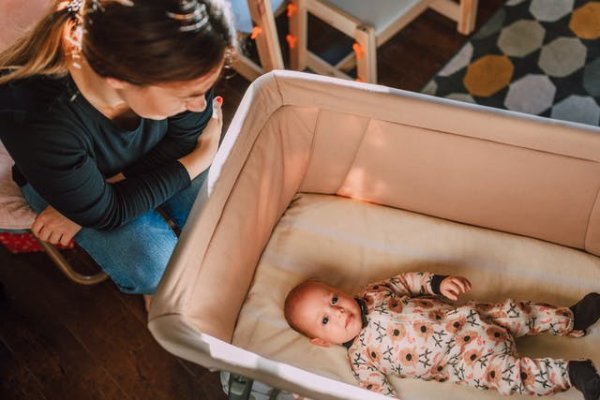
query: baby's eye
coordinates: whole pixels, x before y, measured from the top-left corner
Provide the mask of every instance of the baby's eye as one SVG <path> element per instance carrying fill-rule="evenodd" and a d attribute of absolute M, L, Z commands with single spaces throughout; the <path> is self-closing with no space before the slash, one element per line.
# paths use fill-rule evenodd
<path fill-rule="evenodd" d="M 323 317 L 322 321 L 322 325 L 326 325 L 328 323 L 329 319 L 327 316 L 325 317 Z"/>
<path fill-rule="evenodd" d="M 332 299 L 331 303 L 332 301 L 332 304 L 336 304 L 338 301 L 338 297 L 337 295 L 333 295 Z"/>

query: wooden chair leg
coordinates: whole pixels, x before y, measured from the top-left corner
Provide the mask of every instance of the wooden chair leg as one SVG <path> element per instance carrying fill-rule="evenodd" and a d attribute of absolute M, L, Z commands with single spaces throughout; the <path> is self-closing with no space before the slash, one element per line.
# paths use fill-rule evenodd
<path fill-rule="evenodd" d="M 359 26 L 355 32 L 355 37 L 356 43 L 354 44 L 360 47 L 355 48 L 357 69 L 357 80 L 363 82 L 377 83 L 377 47 L 375 33 L 373 27 L 367 26 Z"/>
<path fill-rule="evenodd" d="M 475 28 L 477 14 L 478 0 L 459 0 L 459 3 L 452 0 L 437 0 L 432 2 L 429 6 L 436 11 L 449 18 L 457 22 L 457 31 L 462 34 L 467 35 L 473 32 Z"/>
<path fill-rule="evenodd" d="M 266 72 L 276 69 L 284 69 L 284 65 L 272 8 L 271 0 L 247 0 L 250 13 L 252 19 L 261 30 L 256 39 L 257 49 L 262 69 Z"/>
<path fill-rule="evenodd" d="M 288 11 L 289 27 L 289 32 L 288 45 L 290 53 L 290 69 L 302 71 L 307 68 L 307 17 L 308 19 L 307 11 L 306 0 L 291 0 Z"/>
<path fill-rule="evenodd" d="M 467 35 L 473 32 L 475 28 L 477 14 L 478 0 L 460 0 L 460 8 L 458 24 L 457 30 L 462 34 Z"/>
<path fill-rule="evenodd" d="M 40 245 L 59 269 L 71 280 L 79 284 L 86 285 L 91 285 L 99 283 L 107 279 L 109 277 L 103 271 L 94 275 L 86 275 L 76 272 L 68 262 L 54 246 L 46 242 L 39 240 L 38 241 Z"/>

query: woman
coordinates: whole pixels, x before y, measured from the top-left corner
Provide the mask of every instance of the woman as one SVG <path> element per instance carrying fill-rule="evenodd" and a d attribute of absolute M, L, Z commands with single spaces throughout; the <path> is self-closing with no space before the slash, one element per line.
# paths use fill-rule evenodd
<path fill-rule="evenodd" d="M 32 226 L 33 233 L 41 239 L 53 243 L 67 243 L 74 237 L 124 292 L 150 295 L 155 291 L 176 243 L 176 235 L 162 215 L 166 214 L 179 228 L 183 227 L 193 202 L 218 146 L 222 125 L 218 101 L 213 114 L 213 88 L 227 60 L 235 49 L 235 33 L 225 0 L 74 0 L 69 2 L 54 2 L 51 10 L 29 34 L 0 54 L 0 138 L 15 161 L 14 176 L 29 203 L 39 215 Z"/>

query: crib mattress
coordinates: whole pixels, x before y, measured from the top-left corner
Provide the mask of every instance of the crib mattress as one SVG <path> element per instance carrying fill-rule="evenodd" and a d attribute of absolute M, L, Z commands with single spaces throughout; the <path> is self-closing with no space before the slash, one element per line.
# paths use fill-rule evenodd
<path fill-rule="evenodd" d="M 587 253 L 542 241 L 456 223 L 396 209 L 334 196 L 299 194 L 287 210 L 276 227 L 258 265 L 252 286 L 239 316 L 232 343 L 265 357 L 350 384 L 356 384 L 343 346 L 324 348 L 314 345 L 288 327 L 282 313 L 282 305 L 288 291 L 297 284 L 309 278 L 315 278 L 353 293 L 369 282 L 384 279 L 404 271 L 423 271 L 467 276 L 471 281 L 474 289 L 459 302 L 471 299 L 489 302 L 510 298 L 571 305 L 584 293 L 597 289 L 600 281 L 600 259 Z M 522 338 L 517 341 L 519 353 L 524 356 L 575 359 L 590 357 L 600 366 L 600 323 L 585 338 L 575 339 L 545 335 Z M 466 399 L 505 398 L 492 391 L 487 392 L 450 383 L 426 382 L 418 380 L 391 378 L 401 399 L 411 400 L 439 398 L 442 392 L 448 398 Z M 579 392 L 571 391 L 557 395 L 557 399 L 579 398 Z M 513 396 L 524 400 L 530 396 Z"/>
<path fill-rule="evenodd" d="M 377 86 L 288 71 L 274 71 L 254 81 L 243 98 L 208 175 L 206 187 L 197 200 L 157 292 L 149 317 L 149 328 L 160 344 L 172 353 L 206 367 L 234 372 L 315 399 L 384 399 L 379 395 L 356 387 L 342 349 L 312 348 L 305 339 L 288 329 L 281 314 L 282 300 L 289 289 L 307 277 L 317 277 L 354 292 L 370 281 L 413 269 L 466 275 L 475 285 L 468 298 L 493 301 L 507 296 L 569 305 L 589 291 L 600 291 L 600 128 L 508 112 Z M 587 337 L 579 340 L 542 336 L 518 341 L 522 354 L 570 358 L 591 357 L 598 363 L 598 326 Z M 456 385 L 404 380 L 394 382 L 403 398 L 426 399 L 444 396 L 448 399 L 495 397 L 494 392 L 485 393 Z M 558 398 L 580 398 L 573 389 Z"/>

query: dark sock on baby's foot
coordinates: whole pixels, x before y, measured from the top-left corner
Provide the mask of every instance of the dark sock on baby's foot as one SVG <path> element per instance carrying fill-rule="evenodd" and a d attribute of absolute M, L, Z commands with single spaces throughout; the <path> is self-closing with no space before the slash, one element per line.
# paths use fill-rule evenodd
<path fill-rule="evenodd" d="M 569 361 L 568 366 L 568 372 L 570 381 L 573 387 L 583 393 L 585 400 L 600 400 L 600 378 L 590 359 L 584 361 Z"/>
<path fill-rule="evenodd" d="M 585 296 L 577 303 L 570 307 L 569 307 L 573 313 L 574 317 L 574 324 L 573 329 L 585 331 L 589 327 L 595 323 L 600 317 L 600 293 L 590 293 Z"/>

